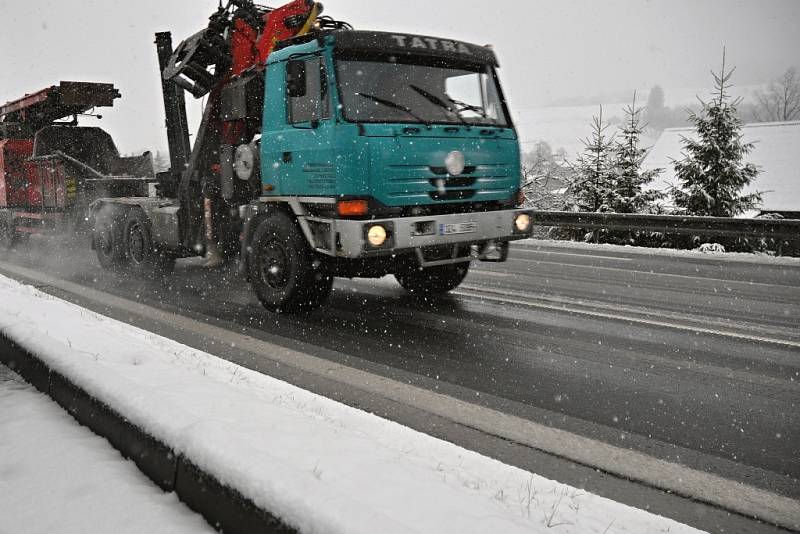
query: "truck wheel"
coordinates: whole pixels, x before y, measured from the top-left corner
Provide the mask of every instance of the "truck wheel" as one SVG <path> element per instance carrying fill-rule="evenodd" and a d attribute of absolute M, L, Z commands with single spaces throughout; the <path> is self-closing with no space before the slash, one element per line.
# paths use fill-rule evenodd
<path fill-rule="evenodd" d="M 0 250 L 8 251 L 12 249 L 16 240 L 14 224 L 4 220 L 0 220 Z"/>
<path fill-rule="evenodd" d="M 281 212 L 275 212 L 264 219 L 254 233 L 248 262 L 251 285 L 265 308 L 271 311 L 288 314 L 309 312 L 319 307 L 327 300 L 332 288 L 333 277 L 315 268 L 315 258 L 299 228 L 289 216 Z"/>
<path fill-rule="evenodd" d="M 94 245 L 98 260 L 102 268 L 112 270 L 120 268 L 125 263 L 125 256 L 122 239 L 122 234 L 119 223 L 115 221 L 111 212 L 106 211 L 98 214 L 95 219 L 94 234 Z"/>
<path fill-rule="evenodd" d="M 161 251 L 156 250 L 153 243 L 150 222 L 140 209 L 135 209 L 130 211 L 126 219 L 122 237 L 124 249 L 131 271 L 135 274 L 145 278 L 159 277 L 170 273 L 174 270 L 175 258 Z"/>
<path fill-rule="evenodd" d="M 395 277 L 402 287 L 414 295 L 437 295 L 446 293 L 456 288 L 462 283 L 469 271 L 469 261 L 453 264 L 406 270 L 395 274 Z"/>

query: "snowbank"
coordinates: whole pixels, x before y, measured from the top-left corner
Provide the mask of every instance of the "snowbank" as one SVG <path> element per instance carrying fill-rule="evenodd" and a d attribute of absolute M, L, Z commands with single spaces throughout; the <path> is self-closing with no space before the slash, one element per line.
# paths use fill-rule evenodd
<path fill-rule="evenodd" d="M 642 532 L 698 532 L 692 528 L 501 463 L 370 414 L 352 408 L 123 323 L 99 315 L 0 276 L 0 331 L 74 382 L 221 481 L 245 495 L 260 507 L 305 533 L 367 533 L 434 532 L 438 533 L 545 532 L 603 533 Z"/>
<path fill-rule="evenodd" d="M 698 250 L 685 250 L 666 248 L 656 248 L 609 244 L 547 239 L 529 239 L 517 242 L 527 248 L 535 248 L 539 246 L 544 246 L 558 248 L 584 249 L 588 251 L 602 251 L 653 256 L 661 256 L 680 257 L 707 260 L 732 262 L 787 265 L 800 266 L 800 258 L 783 256 L 776 256 L 760 253 L 746 253 L 734 252 L 714 253 L 702 252 Z"/>
<path fill-rule="evenodd" d="M 23 382 L 0 364 L 0 496 L 0 531 L 9 533 L 46 534 L 82 534 L 92 532 L 103 532 L 119 534 L 175 534 L 214 533 L 213 529 L 198 515 L 193 513 L 180 503 L 174 495 L 164 493 L 147 479 L 132 462 L 124 460 L 106 441 L 79 425 L 56 404 Z M 42 513 L 45 502 L 47 513 Z"/>

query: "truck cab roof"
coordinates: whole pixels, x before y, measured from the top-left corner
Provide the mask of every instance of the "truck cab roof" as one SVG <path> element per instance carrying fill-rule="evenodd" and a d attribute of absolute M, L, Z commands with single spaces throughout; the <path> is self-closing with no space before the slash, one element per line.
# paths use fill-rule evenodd
<path fill-rule="evenodd" d="M 455 62 L 481 64 L 495 66 L 499 65 L 494 51 L 488 47 L 444 38 L 395 32 L 360 31 L 350 30 L 334 30 L 297 37 L 280 43 L 269 57 L 268 63 L 284 61 L 296 55 L 315 52 L 326 46 L 332 46 L 338 55 L 367 58 L 387 55 L 429 58 Z"/>

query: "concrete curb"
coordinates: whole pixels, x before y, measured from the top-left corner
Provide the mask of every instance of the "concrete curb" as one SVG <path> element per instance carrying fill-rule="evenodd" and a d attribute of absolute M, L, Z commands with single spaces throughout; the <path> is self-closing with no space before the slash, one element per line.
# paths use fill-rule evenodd
<path fill-rule="evenodd" d="M 157 440 L 59 373 L 51 369 L 41 360 L 0 333 L 0 363 L 5 364 L 41 392 L 49 396 L 81 424 L 105 439 L 126 458 L 134 462 L 143 473 L 164 491 L 173 492 L 191 509 L 203 516 L 210 525 L 227 534 L 245 534 L 255 532 L 270 534 L 291 534 L 299 531 L 286 525 L 268 511 L 261 509 L 238 491 L 222 484 L 212 475 L 205 472 L 183 454 L 176 454 L 169 445 Z"/>

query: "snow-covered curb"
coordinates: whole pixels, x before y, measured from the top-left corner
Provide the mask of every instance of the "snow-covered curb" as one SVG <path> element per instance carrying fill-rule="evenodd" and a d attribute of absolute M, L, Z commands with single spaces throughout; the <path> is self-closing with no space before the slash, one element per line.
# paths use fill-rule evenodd
<path fill-rule="evenodd" d="M 528 248 L 534 248 L 538 246 L 543 246 L 556 248 L 575 249 L 624 253 L 651 256 L 660 256 L 683 257 L 701 260 L 726 261 L 732 262 L 787 265 L 800 267 L 800 258 L 781 256 L 775 256 L 759 253 L 739 253 L 735 252 L 715 253 L 701 252 L 697 250 L 683 250 L 667 248 L 653 248 L 624 245 L 585 243 L 587 242 L 543 239 L 529 239 L 518 242 Z"/>
<path fill-rule="evenodd" d="M 263 375 L 126 324 L 99 315 L 0 276 L 0 332 L 43 360 L 46 364 L 220 481 L 301 532 L 383 533 L 406 532 L 552 532 L 557 524 L 559 532 L 697 532 L 688 526 L 526 472 Z"/>

